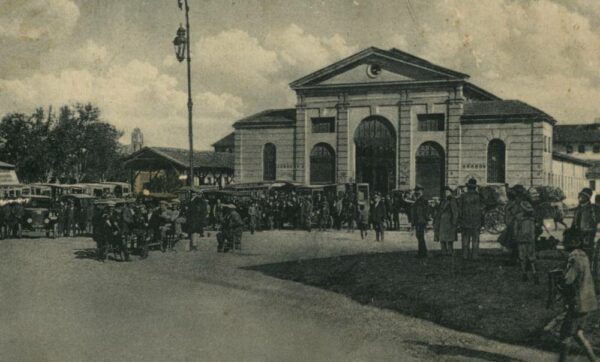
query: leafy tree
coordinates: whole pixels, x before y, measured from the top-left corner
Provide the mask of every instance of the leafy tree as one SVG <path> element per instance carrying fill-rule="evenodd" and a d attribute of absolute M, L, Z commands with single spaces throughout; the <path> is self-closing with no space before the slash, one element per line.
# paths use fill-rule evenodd
<path fill-rule="evenodd" d="M 120 163 L 121 156 L 119 152 L 120 148 L 118 141 L 123 134 L 112 125 L 102 120 L 100 109 L 90 104 L 77 104 L 71 107 L 67 106 L 61 107 L 56 118 L 50 114 L 46 115 L 42 109 L 37 109 L 30 117 L 20 113 L 9 113 L 0 120 L 0 160 L 15 164 L 18 175 L 23 182 L 44 182 L 56 180 L 64 182 L 101 181 L 111 179 L 126 180 L 126 175 Z"/>
<path fill-rule="evenodd" d="M 14 113 L 6 115 L 0 122 L 0 138 L 2 138 L 3 144 L 0 148 L 0 159 L 4 161 L 15 165 L 17 173 L 22 181 L 27 182 L 46 181 L 49 171 L 47 141 L 51 120 L 46 118 L 42 109 L 37 109 L 33 115 L 29 117 L 20 113 Z"/>

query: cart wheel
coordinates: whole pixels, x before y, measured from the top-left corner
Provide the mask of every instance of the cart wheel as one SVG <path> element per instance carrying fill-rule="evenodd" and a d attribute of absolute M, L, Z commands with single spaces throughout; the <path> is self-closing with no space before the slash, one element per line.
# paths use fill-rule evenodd
<path fill-rule="evenodd" d="M 484 224 L 485 230 L 491 234 L 495 235 L 500 233 L 504 230 L 506 226 L 504 223 L 504 213 L 502 209 L 496 208 L 485 213 L 484 220 Z"/>

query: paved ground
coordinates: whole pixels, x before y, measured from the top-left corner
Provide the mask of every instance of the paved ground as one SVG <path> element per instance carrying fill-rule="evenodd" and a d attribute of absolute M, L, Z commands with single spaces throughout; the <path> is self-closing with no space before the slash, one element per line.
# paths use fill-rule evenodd
<path fill-rule="evenodd" d="M 537 361 L 553 359 L 551 355 L 535 350 L 498 343 L 475 336 L 446 329 L 429 322 L 358 304 L 340 295 L 315 288 L 272 278 L 242 267 L 275 262 L 368 252 L 381 252 L 413 249 L 414 243 L 408 233 L 388 233 L 385 243 L 361 241 L 357 233 L 276 231 L 246 235 L 242 254 L 217 254 L 213 237 L 204 239 L 198 252 L 186 253 L 179 245 L 178 252 L 154 252 L 144 261 L 100 263 L 89 258 L 93 244 L 88 238 L 60 239 L 28 239 L 0 241 L 0 361 L 159 361 L 172 360 L 233 361 L 367 361 L 384 360 Z"/>

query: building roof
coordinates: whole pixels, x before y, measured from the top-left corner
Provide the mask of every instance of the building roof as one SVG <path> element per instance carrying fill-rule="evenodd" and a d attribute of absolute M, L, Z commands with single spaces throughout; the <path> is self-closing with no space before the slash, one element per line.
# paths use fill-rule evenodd
<path fill-rule="evenodd" d="M 260 126 L 293 125 L 296 120 L 296 108 L 287 108 L 285 109 L 271 109 L 263 111 L 236 121 L 233 125 L 234 128 L 238 128 Z"/>
<path fill-rule="evenodd" d="M 223 137 L 223 138 L 212 144 L 213 147 L 234 147 L 235 141 L 234 131 Z"/>
<path fill-rule="evenodd" d="M 591 162 L 575 157 L 562 153 L 555 151 L 551 154 L 553 154 L 553 159 L 557 160 L 564 161 L 575 164 L 588 167 L 592 167 L 593 165 Z"/>
<path fill-rule="evenodd" d="M 463 80 L 469 78 L 469 75 L 446 68 L 432 63 L 426 60 L 394 48 L 387 50 L 374 47 L 370 47 L 307 75 L 290 83 L 291 89 L 296 89 L 313 84 L 318 81 L 343 71 L 363 61 L 367 58 L 375 57 L 396 63 L 410 66 L 416 69 L 421 69 L 429 74 L 434 75 L 436 79 L 446 79 Z"/>
<path fill-rule="evenodd" d="M 489 101 L 477 101 L 465 103 L 464 111 L 462 117 L 464 119 L 491 119 L 500 118 L 505 119 L 531 117 L 540 117 L 555 123 L 555 120 L 548 114 L 524 102 L 517 100 L 493 100 Z"/>
<path fill-rule="evenodd" d="M 15 169 L 15 165 L 10 164 L 5 162 L 0 161 L 0 169 L 4 169 L 13 170 Z"/>
<path fill-rule="evenodd" d="M 140 150 L 125 158 L 125 166 L 130 168 L 147 169 L 165 169 L 169 164 L 175 167 L 184 169 L 189 167 L 189 153 L 187 149 L 160 147 L 145 147 Z M 234 154 L 226 152 L 202 151 L 194 151 L 194 168 L 215 169 L 228 169 L 233 170 L 234 166 Z"/>
<path fill-rule="evenodd" d="M 553 136 L 553 142 L 562 143 L 596 142 L 600 143 L 600 124 L 591 123 L 593 124 L 580 124 L 558 125 L 554 127 Z"/>

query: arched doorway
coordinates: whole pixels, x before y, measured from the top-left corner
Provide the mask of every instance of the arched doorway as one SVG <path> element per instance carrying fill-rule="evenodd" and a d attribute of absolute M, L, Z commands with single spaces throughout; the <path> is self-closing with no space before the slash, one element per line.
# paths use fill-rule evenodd
<path fill-rule="evenodd" d="M 312 148 L 310 155 L 310 184 L 328 184 L 335 183 L 335 153 L 330 145 L 323 143 L 319 143 Z"/>
<path fill-rule="evenodd" d="M 354 140 L 356 148 L 356 181 L 360 183 L 369 183 L 371 191 L 377 191 L 386 194 L 395 188 L 396 180 L 396 136 L 394 128 L 388 120 L 380 116 L 372 116 L 363 120 L 357 128 L 354 135 Z"/>
<path fill-rule="evenodd" d="M 416 183 L 420 185 L 424 188 L 424 197 L 427 199 L 440 196 L 445 185 L 445 153 L 442 147 L 437 142 L 425 142 L 418 147 L 416 155 Z"/>

